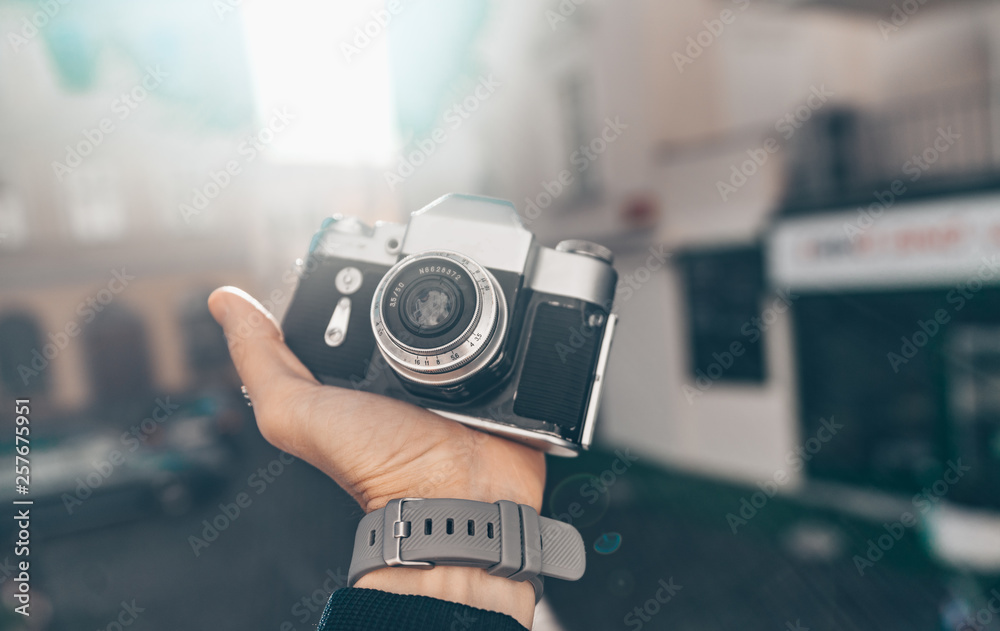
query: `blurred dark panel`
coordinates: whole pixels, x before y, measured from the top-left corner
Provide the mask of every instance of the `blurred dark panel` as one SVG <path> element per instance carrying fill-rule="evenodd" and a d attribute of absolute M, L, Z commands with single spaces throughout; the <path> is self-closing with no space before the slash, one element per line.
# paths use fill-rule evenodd
<path fill-rule="evenodd" d="M 977 503 L 983 498 L 1000 498 L 1000 326 L 977 324 L 961 324 L 950 334 L 945 352 L 948 388 L 949 442 L 956 457 L 960 457 L 970 468 L 965 483 L 956 489 L 956 498 L 967 503 Z"/>
<path fill-rule="evenodd" d="M 137 406 L 142 411 L 153 398 L 152 364 L 146 327 L 140 316 L 127 307 L 116 303 L 110 305 L 100 312 L 84 330 L 87 370 L 90 379 L 93 398 L 98 408 L 113 413 L 120 412 L 127 415 Z"/>
<path fill-rule="evenodd" d="M 921 7 L 928 4 L 935 4 L 932 0 L 911 0 L 907 3 L 897 0 L 773 0 L 774 2 L 785 6 L 794 5 L 805 7 L 825 7 L 842 10 L 861 11 L 886 16 L 891 15 L 894 9 L 902 4 L 906 4 L 908 11 L 913 11 L 912 7 L 916 6 Z M 990 0 L 946 0 L 951 5 L 985 3 Z M 942 1 L 937 4 L 944 4 Z"/>
<path fill-rule="evenodd" d="M 690 368 L 692 379 L 703 378 L 725 381 L 763 382 L 767 374 L 763 347 L 763 335 L 754 335 L 762 326 L 753 322 L 761 317 L 761 299 L 764 293 L 763 250 L 758 246 L 745 247 L 704 251 L 688 251 L 679 258 L 686 289 L 686 301 L 690 331 Z M 733 344 L 739 344 L 743 354 L 736 356 L 731 353 Z"/>
<path fill-rule="evenodd" d="M 920 323 L 932 321 L 935 311 L 948 307 L 948 290 L 839 295 L 812 295 L 800 297 L 795 310 L 795 331 L 798 353 L 802 431 L 804 436 L 815 436 L 823 419 L 833 418 L 845 427 L 839 435 L 808 461 L 808 471 L 816 477 L 912 493 L 941 478 L 949 460 L 961 457 L 981 463 L 983 468 L 956 484 L 953 498 L 980 505 L 1000 506 L 1000 482 L 995 473 L 1000 462 L 995 414 L 985 402 L 967 411 L 960 427 L 949 411 L 949 398 L 957 395 L 948 385 L 948 370 L 953 371 L 952 379 L 975 379 L 971 385 L 981 393 L 989 383 L 990 354 L 977 352 L 979 366 L 970 363 L 970 351 L 948 353 L 949 341 L 972 325 L 1000 326 L 1000 289 L 984 289 L 946 322 L 935 335 L 925 335 Z M 952 441 L 968 431 L 978 435 L 987 442 Z M 925 343 L 904 350 L 904 339 Z"/>
<path fill-rule="evenodd" d="M 820 111 L 790 140 L 786 188 L 780 212 L 785 215 L 820 213 L 836 207 L 867 206 L 875 201 L 872 193 L 890 188 L 894 181 L 902 185 L 907 200 L 930 196 L 937 197 L 1000 188 L 1000 152 L 995 145 L 993 129 L 997 109 L 990 84 L 978 84 L 923 94 L 901 96 L 888 104 L 863 110 L 841 107 Z M 945 151 L 934 153 L 934 160 L 922 164 L 921 156 L 934 149 L 935 143 L 944 134 L 952 141 Z"/>
<path fill-rule="evenodd" d="M 48 390 L 48 376 L 46 370 L 36 370 L 31 368 L 33 361 L 40 361 L 35 359 L 34 353 L 40 353 L 43 346 L 41 330 L 35 317 L 25 312 L 14 312 L 0 315 L 0 378 L 7 393 L 18 396 L 30 394 L 45 394 Z"/>
<path fill-rule="evenodd" d="M 223 386 L 234 386 L 235 372 L 230 358 L 226 339 L 220 325 L 216 322 L 208 308 L 207 299 L 211 291 L 196 292 L 182 304 L 179 316 L 184 336 L 187 366 L 193 381 L 200 387 Z"/>

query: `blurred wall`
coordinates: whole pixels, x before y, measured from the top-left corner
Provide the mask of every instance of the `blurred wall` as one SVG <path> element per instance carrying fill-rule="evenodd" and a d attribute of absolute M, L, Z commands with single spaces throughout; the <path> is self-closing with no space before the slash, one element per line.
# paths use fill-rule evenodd
<path fill-rule="evenodd" d="M 238 20 L 221 21 L 209 8 L 186 2 L 159 16 L 160 7 L 116 9 L 106 2 L 99 7 L 65 6 L 33 36 L 20 41 L 6 37 L 0 53 L 0 317 L 23 314 L 34 320 L 39 339 L 32 351 L 53 356 L 23 364 L 47 382 L 46 394 L 34 397 L 41 415 L 77 414 L 95 405 L 94 357 L 84 341 L 96 326 L 87 301 L 109 294 L 109 306 L 137 316 L 145 332 L 154 389 L 175 393 L 202 387 L 187 360 L 189 330 L 185 315 L 215 287 L 234 283 L 259 296 L 281 296 L 273 306 L 280 316 L 294 288 L 293 264 L 324 217 L 336 212 L 395 220 L 396 207 L 378 172 L 370 167 L 334 166 L 272 161 L 269 151 L 282 135 L 272 111 L 255 111 Z M 0 4 L 0 32 L 18 34 L 37 7 L 25 2 Z M 194 21 L 204 37 L 185 38 L 184 14 L 207 9 L 209 18 Z M 19 397 L 32 390 L 39 377 L 25 371 L 24 378 L 2 388 Z M 113 295 L 106 292 L 116 272 L 135 279 Z"/>
<path fill-rule="evenodd" d="M 845 105 L 870 106 L 954 85 L 983 85 L 996 75 L 997 10 L 989 4 L 925 7 L 897 30 L 883 29 L 876 14 L 817 8 L 796 9 L 770 2 L 605 2 L 589 0 L 558 20 L 559 2 L 499 4 L 480 53 L 503 84 L 481 115 L 467 122 L 468 144 L 455 152 L 478 151 L 473 168 L 458 173 L 471 187 L 514 200 L 539 236 L 550 245 L 565 237 L 589 238 L 613 246 L 621 275 L 635 274 L 648 261 L 649 247 L 664 243 L 672 253 L 696 246 L 751 242 L 766 232 L 784 189 L 789 145 L 808 118 L 789 124 L 814 93 L 825 95 L 816 111 Z M 690 384 L 685 297 L 674 264 L 650 273 L 650 280 L 619 303 L 622 320 L 615 342 L 599 434 L 605 441 L 631 447 L 650 458 L 706 473 L 750 481 L 769 478 L 786 465 L 785 456 L 808 437 L 800 436 L 790 323 L 782 317 L 765 336 L 770 378 L 761 386 L 718 385 L 689 405 L 682 388 Z M 618 117 L 629 126 L 591 165 L 586 191 L 580 191 L 581 173 L 574 172 L 574 184 L 539 212 L 536 208 L 562 169 L 573 169 L 572 152 L 600 135 L 606 119 Z M 781 147 L 735 194 L 723 197 L 716 186 L 770 137 Z M 432 166 L 404 187 L 404 198 L 416 206 L 455 185 L 442 154 L 440 172 Z M 660 213 L 656 228 L 630 222 L 623 211 L 637 194 L 652 196 Z M 730 22 L 694 57 L 690 42 L 724 17 Z M 566 125 L 582 112 L 583 126 Z M 929 50 L 947 53 L 928 60 Z M 677 53 L 691 60 L 679 65 Z"/>
<path fill-rule="evenodd" d="M 492 4 L 467 58 L 469 70 L 443 95 L 437 124 L 448 126 L 449 137 L 399 186 L 386 185 L 387 168 L 275 162 L 264 151 L 209 206 L 186 221 L 181 208 L 239 153 L 241 143 L 267 123 L 269 111 L 207 129 L 169 98 L 169 77 L 105 139 L 95 155 L 60 181 L 51 165 L 109 112 L 115 97 L 142 80 L 147 70 L 108 50 L 100 60 L 102 83 L 78 95 L 61 84 L 50 50 L 38 39 L 17 53 L 0 54 L 0 219 L 0 311 L 22 307 L 37 313 L 45 335 L 73 317 L 71 310 L 123 260 L 139 261 L 137 272 L 156 279 L 135 300 L 152 330 L 156 378 L 172 389 L 183 385 L 176 346 L 177 326 L 165 317 L 185 286 L 231 282 L 245 284 L 259 296 L 281 295 L 273 306 L 280 316 L 294 287 L 286 275 L 322 218 L 334 212 L 394 220 L 450 191 L 479 192 L 512 199 L 540 239 L 550 245 L 566 237 L 590 238 L 614 247 L 622 277 L 636 274 L 660 244 L 671 254 L 692 246 L 750 242 L 765 230 L 779 201 L 796 127 L 778 127 L 817 91 L 826 94 L 819 108 L 875 104 L 951 85 L 985 82 L 1000 75 L 998 7 L 982 4 L 925 6 L 900 29 L 885 32 L 875 14 L 792 7 L 763 0 L 639 0 L 536 3 L 524 0 Z M 766 337 L 771 377 L 761 388 L 718 385 L 690 406 L 681 389 L 690 384 L 685 301 L 674 263 L 657 269 L 619 306 L 623 322 L 616 341 L 600 433 L 610 443 L 631 446 L 656 460 L 748 480 L 770 476 L 799 441 L 790 327 L 784 319 Z M 58 406 L 77 407 L 88 400 L 79 348 L 72 348 L 53 367 Z M 717 184 L 772 136 L 781 148 L 736 193 L 721 196 Z M 456 124 L 448 109 L 467 103 L 483 81 L 496 87 Z M 0 7 L 0 27 L 15 29 L 27 6 Z M 604 138 L 602 153 L 580 162 L 580 148 Z M 649 202 L 653 212 L 637 219 L 628 214 L 637 199 Z M 571 185 L 557 184 L 563 170 L 570 171 Z"/>

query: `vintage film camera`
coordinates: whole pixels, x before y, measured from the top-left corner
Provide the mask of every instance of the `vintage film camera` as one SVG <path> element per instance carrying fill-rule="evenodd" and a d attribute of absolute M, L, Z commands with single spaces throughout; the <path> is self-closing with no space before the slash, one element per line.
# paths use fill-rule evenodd
<path fill-rule="evenodd" d="M 452 193 L 413 213 L 408 224 L 382 223 L 370 227 L 355 218 L 336 216 L 325 221 L 301 264 L 299 285 L 282 324 L 287 345 L 322 383 L 367 391 L 407 401 L 479 429 L 508 437 L 557 455 L 574 455 L 591 444 L 616 317 L 611 311 L 617 279 L 609 249 L 586 241 L 563 241 L 554 249 L 539 246 L 508 201 Z"/>

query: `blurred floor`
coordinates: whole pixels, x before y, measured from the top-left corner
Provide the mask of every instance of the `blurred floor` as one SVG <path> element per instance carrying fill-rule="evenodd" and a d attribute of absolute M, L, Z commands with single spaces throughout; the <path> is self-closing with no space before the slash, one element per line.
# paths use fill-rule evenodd
<path fill-rule="evenodd" d="M 588 572 L 579 583 L 546 582 L 547 601 L 536 615 L 539 631 L 607 629 L 879 629 L 934 630 L 941 628 L 939 610 L 947 595 L 947 576 L 924 557 L 915 535 L 909 535 L 862 577 L 851 559 L 879 529 L 826 511 L 810 509 L 776 497 L 736 536 L 727 528 L 725 515 L 748 490 L 635 465 L 598 493 L 578 492 L 587 475 L 602 476 L 617 456 L 606 452 L 592 452 L 575 460 L 551 460 L 545 513 L 563 510 L 569 492 L 584 508 L 576 521 L 588 546 Z M 253 430 L 245 435 L 239 472 L 221 495 L 180 518 L 142 520 L 47 540 L 38 544 L 34 587 L 52 600 L 55 615 L 50 628 L 57 631 L 108 627 L 128 604 L 142 610 L 131 627 L 137 630 L 182 628 L 295 630 L 314 628 L 329 591 L 342 585 L 349 564 L 351 543 L 360 508 L 331 481 L 307 464 L 295 461 L 258 495 L 259 481 L 248 486 L 248 478 L 279 455 Z M 188 540 L 219 514 L 219 505 L 246 491 L 253 502 L 196 558 Z M 603 533 L 619 533 L 621 544 L 608 546 Z M 637 606 L 655 615 L 635 615 Z M 834 533 L 824 541 L 816 532 Z"/>
<path fill-rule="evenodd" d="M 131 628 L 152 630 L 198 628 L 220 630 L 271 629 L 283 631 L 315 628 L 329 589 L 342 586 L 349 563 L 355 527 L 361 512 L 354 501 L 328 478 L 303 462 L 294 462 L 258 495 L 259 477 L 248 490 L 247 478 L 280 454 L 252 430 L 242 437 L 244 447 L 239 472 L 220 496 L 178 519 L 149 518 L 46 540 L 39 545 L 34 588 L 51 600 L 55 614 L 50 628 L 55 631 L 108 627 L 123 610 L 123 603 L 141 610 Z M 220 513 L 219 503 L 228 504 L 244 490 L 254 501 L 196 558 L 187 537 L 202 534 L 205 518 L 211 520 Z M 544 600 L 537 609 L 534 630 L 562 631 L 554 613 Z M 199 612 L 199 620 L 191 620 L 192 612 Z"/>
<path fill-rule="evenodd" d="M 118 617 L 123 601 L 143 609 L 132 628 L 139 629 L 309 629 L 317 623 L 325 596 L 324 587 L 339 587 L 349 565 L 350 547 L 361 508 L 329 479 L 304 462 L 294 462 L 262 490 L 257 477 L 249 487 L 247 478 L 279 456 L 254 430 L 245 433 L 243 459 L 228 488 L 214 500 L 177 519 L 150 518 L 41 542 L 35 548 L 38 559 L 34 587 L 52 600 L 55 613 L 52 630 L 104 628 Z M 204 519 L 213 520 L 220 512 L 219 503 L 231 503 L 239 492 L 248 492 L 253 502 L 196 558 L 187 537 L 202 535 Z M 198 612 L 199 620 L 191 620 L 192 612 Z"/>
<path fill-rule="evenodd" d="M 859 574 L 852 557 L 864 554 L 868 540 L 885 534 L 880 525 L 828 511 L 809 508 L 793 500 L 774 496 L 735 535 L 727 524 L 727 513 L 739 510 L 741 497 L 750 497 L 755 490 L 634 465 L 623 474 L 608 475 L 617 455 L 591 452 L 574 461 L 550 461 L 547 511 L 579 504 L 575 522 L 589 547 L 587 573 L 579 583 L 548 582 L 547 591 L 551 606 L 567 629 L 763 630 L 889 629 L 935 631 L 944 627 L 939 610 L 948 597 L 949 574 L 929 561 L 916 533 L 908 533 L 871 568 Z M 610 482 L 605 488 L 587 481 L 581 470 Z"/>

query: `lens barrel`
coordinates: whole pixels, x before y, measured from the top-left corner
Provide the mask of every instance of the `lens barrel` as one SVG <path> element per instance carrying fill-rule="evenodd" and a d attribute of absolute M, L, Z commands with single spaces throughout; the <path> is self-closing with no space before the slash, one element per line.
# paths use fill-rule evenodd
<path fill-rule="evenodd" d="M 398 374 L 413 381 L 443 385 L 466 379 L 487 364 L 497 352 L 507 323 L 506 302 L 493 276 L 469 257 L 451 251 L 430 251 L 406 257 L 387 272 L 376 289 L 372 303 L 371 320 L 379 350 Z"/>

